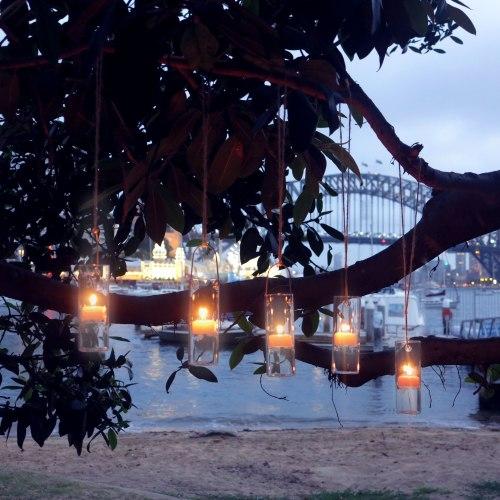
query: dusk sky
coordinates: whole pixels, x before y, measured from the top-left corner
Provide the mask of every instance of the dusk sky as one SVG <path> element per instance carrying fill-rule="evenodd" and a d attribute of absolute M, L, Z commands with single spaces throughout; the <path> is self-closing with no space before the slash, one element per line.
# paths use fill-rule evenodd
<path fill-rule="evenodd" d="M 477 28 L 477 36 L 471 35 L 459 28 L 455 33 L 465 44 L 459 45 L 450 40 L 438 46 L 446 50 L 446 54 L 431 53 L 422 55 L 411 52 L 401 55 L 399 50 L 388 58 L 378 72 L 378 56 L 373 54 L 361 61 L 357 60 L 349 64 L 350 73 L 374 101 L 405 142 L 409 144 L 420 142 L 425 146 L 422 155 L 433 167 L 444 170 L 483 172 L 500 169 L 498 154 L 500 147 L 500 106 L 499 87 L 500 69 L 498 20 L 500 16 L 500 3 L 496 0 L 466 1 L 474 9 L 467 12 Z M 369 167 L 362 167 L 362 171 L 397 174 L 397 168 L 390 165 L 390 155 L 380 144 L 368 125 L 364 125 L 361 131 L 355 124 L 351 151 L 358 163 L 367 162 Z M 375 158 L 384 161 L 384 166 L 375 165 Z"/>

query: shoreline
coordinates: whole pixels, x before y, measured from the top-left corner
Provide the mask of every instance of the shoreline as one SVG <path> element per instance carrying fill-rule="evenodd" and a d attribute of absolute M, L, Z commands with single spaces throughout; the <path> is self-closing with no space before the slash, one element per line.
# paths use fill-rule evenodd
<path fill-rule="evenodd" d="M 18 450 L 14 434 L 6 444 L 0 445 L 0 462 L 11 477 L 27 472 L 35 473 L 37 484 L 65 481 L 75 482 L 74 495 L 60 498 L 123 498 L 124 492 L 128 492 L 125 498 L 161 498 L 182 497 L 197 498 L 233 496 L 238 497 L 303 498 L 323 492 L 378 490 L 413 494 L 417 491 L 433 491 L 431 495 L 418 498 L 465 498 L 464 493 L 475 484 L 486 481 L 495 482 L 500 480 L 500 429 L 489 428 L 477 429 L 391 426 L 355 428 L 221 432 L 212 430 L 195 432 L 175 431 L 133 432 L 120 435 L 117 448 L 112 452 L 101 442 L 95 442 L 90 454 L 83 450 L 81 458 L 68 446 L 65 438 L 50 438 L 42 449 L 27 438 L 24 452 Z M 76 494 L 78 484 L 87 485 L 85 496 Z M 3 499 L 2 481 L 0 476 L 0 495 Z M 92 488 L 97 488 L 96 496 L 92 496 Z"/>

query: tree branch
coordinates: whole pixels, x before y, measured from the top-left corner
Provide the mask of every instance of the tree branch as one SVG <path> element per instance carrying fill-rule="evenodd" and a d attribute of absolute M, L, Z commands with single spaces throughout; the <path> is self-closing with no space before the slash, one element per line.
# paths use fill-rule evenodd
<path fill-rule="evenodd" d="M 410 262 L 411 240 L 415 234 L 415 251 L 411 270 L 417 269 L 451 247 L 500 228 L 500 198 L 492 199 L 473 194 L 457 192 L 442 192 L 433 197 L 424 207 L 422 218 L 414 229 L 405 235 L 406 262 Z M 65 313 L 76 313 L 77 289 L 3 262 L 0 266 L 0 294 L 15 299 L 25 301 Z M 187 291 L 143 297 L 111 294 L 110 314 L 112 323 L 133 324 L 162 324 L 176 322 L 187 316 Z M 353 295 L 363 295 L 377 291 L 396 282 L 404 276 L 403 258 L 403 237 L 397 242 L 375 255 L 351 266 L 347 269 L 350 290 Z M 344 280 L 344 269 L 312 276 L 292 279 L 292 285 L 296 309 L 314 309 L 332 302 L 333 295 L 341 293 Z M 252 319 L 256 324 L 262 324 L 263 310 L 264 278 L 224 284 L 221 288 L 221 312 L 247 311 L 254 315 Z M 277 280 L 272 280 L 270 288 L 275 289 Z"/>
<path fill-rule="evenodd" d="M 500 338 L 496 338 L 477 340 L 469 340 L 447 339 L 430 336 L 428 337 L 417 337 L 413 339 L 422 341 L 422 367 L 438 365 L 488 365 L 500 362 Z M 358 387 L 369 381 L 384 375 L 394 375 L 395 370 L 394 351 L 382 351 L 381 352 L 361 353 L 360 366 L 360 373 L 356 375 L 346 375 L 339 377 L 340 381 L 349 387 Z M 323 348 L 304 342 L 297 341 L 296 346 L 296 357 L 303 362 L 327 369 L 331 369 L 331 350 Z"/>

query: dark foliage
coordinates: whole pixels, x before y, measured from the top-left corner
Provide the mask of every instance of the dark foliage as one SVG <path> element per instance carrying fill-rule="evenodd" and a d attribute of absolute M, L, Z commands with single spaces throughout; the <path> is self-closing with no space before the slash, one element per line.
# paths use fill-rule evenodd
<path fill-rule="evenodd" d="M 392 50 L 443 51 L 436 45 L 447 36 L 460 43 L 454 32 L 458 26 L 472 33 L 475 29 L 457 1 L 433 0 L 242 0 L 169 0 L 99 0 L 63 2 L 59 0 L 0 0 L 1 28 L 5 36 L 0 46 L 0 259 L 9 258 L 22 244 L 25 264 L 56 279 L 80 260 L 91 256 L 91 200 L 94 172 L 96 65 L 102 59 L 100 152 L 100 221 L 103 256 L 116 276 L 126 273 L 126 257 L 135 253 L 146 236 L 160 242 L 168 225 L 186 234 L 201 221 L 203 160 L 202 109 L 206 104 L 209 177 L 209 230 L 242 241 L 242 261 L 258 256 L 258 272 L 264 272 L 277 249 L 277 198 L 278 161 L 277 113 L 283 103 L 289 107 L 285 161 L 296 179 L 304 179 L 304 191 L 295 201 L 287 193 L 284 208 L 285 262 L 303 265 L 305 275 L 316 272 L 311 257 L 323 253 L 320 229 L 341 240 L 340 232 L 321 223 L 323 190 L 332 194 L 322 180 L 328 157 L 340 170 L 360 173 L 351 155 L 330 138 L 316 132 L 316 126 L 328 127 L 331 134 L 341 126 L 336 88 L 345 81 L 345 58 L 364 57 L 375 49 L 382 63 Z M 8 433 L 16 422 L 18 443 L 22 446 L 27 428 L 41 446 L 58 423 L 59 430 L 80 453 L 85 436 L 102 435 L 111 447 L 116 446 L 116 433 L 127 425 L 122 416 L 132 405 L 126 385 L 115 378 L 115 369 L 128 366 L 124 356 L 88 361 L 75 356 L 70 320 L 51 320 L 25 304 L 16 314 L 0 317 L 2 336 L 16 332 L 22 342 L 22 352 L 14 354 L 0 348 L 0 374 L 13 373 L 16 395 L 0 402 L 0 433 Z M 243 76 L 249 71 L 267 72 L 271 77 L 277 69 L 290 71 L 316 86 L 327 100 L 317 101 L 296 90 L 285 93 L 284 88 Z M 317 326 L 316 311 L 302 311 L 304 333 L 312 335 Z M 212 373 L 195 370 L 194 376 L 216 382 Z M 220 67 L 232 70 L 232 75 L 221 76 Z M 165 387 L 169 390 L 176 371 Z"/>

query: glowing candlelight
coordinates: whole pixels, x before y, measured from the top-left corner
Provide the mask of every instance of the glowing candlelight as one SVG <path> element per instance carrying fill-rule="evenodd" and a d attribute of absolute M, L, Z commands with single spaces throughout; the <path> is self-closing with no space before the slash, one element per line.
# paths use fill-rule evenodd
<path fill-rule="evenodd" d="M 97 293 L 90 293 L 86 299 L 87 304 L 83 304 L 82 307 L 80 317 L 81 321 L 94 322 L 106 322 L 107 318 L 107 311 L 106 305 L 98 305 L 99 299 Z"/>
<path fill-rule="evenodd" d="M 212 319 L 207 319 L 209 311 L 206 307 L 200 307 L 198 310 L 198 319 L 192 320 L 191 330 L 193 334 L 198 335 L 217 335 L 217 322 Z"/>
<path fill-rule="evenodd" d="M 269 335 L 268 340 L 268 348 L 293 348 L 293 336 L 285 332 L 284 325 L 278 324 L 275 328 L 275 333 Z"/>
<path fill-rule="evenodd" d="M 335 346 L 339 346 L 354 347 L 358 346 L 359 341 L 358 340 L 358 336 L 356 332 L 351 331 L 350 325 L 346 322 L 342 322 L 339 330 L 334 333 L 333 341 Z"/>
<path fill-rule="evenodd" d="M 420 377 L 415 367 L 410 364 L 404 364 L 401 368 L 401 372 L 397 378 L 397 384 L 398 388 L 405 389 L 416 389 L 420 388 Z"/>

